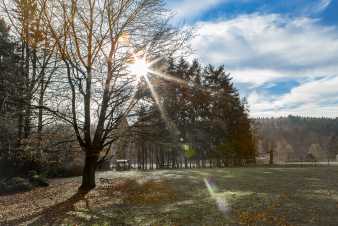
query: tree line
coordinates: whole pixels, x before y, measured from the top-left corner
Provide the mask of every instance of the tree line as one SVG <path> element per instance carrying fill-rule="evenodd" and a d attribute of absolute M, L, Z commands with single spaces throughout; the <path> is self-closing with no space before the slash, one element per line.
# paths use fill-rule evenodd
<path fill-rule="evenodd" d="M 255 161 L 255 141 L 250 124 L 246 102 L 242 100 L 223 67 L 202 66 L 196 61 L 189 63 L 182 58 L 176 57 L 188 50 L 187 41 L 190 37 L 190 32 L 173 27 L 169 22 L 168 12 L 160 0 L 81 0 L 63 1 L 31 0 L 15 1 L 1 0 L 1 13 L 6 16 L 0 20 L 0 96 L 1 116 L 0 159 L 2 168 L 25 172 L 31 169 L 44 170 L 45 166 L 62 158 L 66 161 L 71 161 L 63 150 L 72 151 L 80 149 L 84 156 L 84 163 L 81 189 L 86 190 L 95 187 L 95 171 L 100 164 L 105 161 L 114 147 L 121 146 L 121 151 L 127 151 L 123 140 L 131 140 L 134 146 L 132 156 L 142 169 L 150 162 L 162 167 L 169 166 L 174 167 L 191 165 L 202 166 L 217 166 L 242 165 Z M 140 76 L 130 73 L 128 66 L 146 57 L 147 62 L 153 62 L 147 76 Z"/>
<path fill-rule="evenodd" d="M 182 58 L 176 62 L 172 59 L 160 63 L 162 69 L 161 76 L 152 76 L 148 79 L 153 85 L 152 92 L 144 82 L 143 100 L 152 104 L 146 104 L 140 109 L 139 116 L 135 124 L 142 129 L 136 133 L 135 139 L 136 147 L 135 153 L 128 156 L 135 160 L 138 168 L 144 169 L 155 164 L 157 168 L 179 168 L 202 167 L 223 167 L 236 165 L 240 166 L 255 162 L 256 148 L 255 139 L 251 122 L 248 116 L 248 109 L 245 99 L 241 99 L 238 92 L 231 81 L 230 74 L 226 73 L 224 67 L 215 67 L 211 65 L 203 66 L 195 59 L 191 64 Z"/>
<path fill-rule="evenodd" d="M 276 161 L 279 160 L 283 162 L 290 161 L 310 161 L 314 160 L 321 161 L 331 161 L 336 160 L 336 156 L 338 155 L 338 122 L 337 118 L 316 118 L 296 116 L 291 115 L 287 117 L 271 118 L 261 118 L 255 119 L 258 142 L 258 149 L 259 155 L 269 152 L 271 148 L 274 149 L 274 157 Z"/>

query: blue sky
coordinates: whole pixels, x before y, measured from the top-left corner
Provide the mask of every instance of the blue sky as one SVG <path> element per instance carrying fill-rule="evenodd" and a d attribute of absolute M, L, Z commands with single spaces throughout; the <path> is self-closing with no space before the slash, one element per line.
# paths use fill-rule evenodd
<path fill-rule="evenodd" d="M 232 75 L 235 83 L 242 95 L 247 97 L 250 106 L 251 116 L 256 117 L 285 116 L 289 114 L 317 117 L 338 117 L 338 0 L 199 0 L 167 0 L 168 7 L 174 11 L 176 15 L 172 22 L 181 26 L 187 26 L 194 29 L 196 36 L 190 41 L 195 57 L 205 64 L 223 65 Z"/>

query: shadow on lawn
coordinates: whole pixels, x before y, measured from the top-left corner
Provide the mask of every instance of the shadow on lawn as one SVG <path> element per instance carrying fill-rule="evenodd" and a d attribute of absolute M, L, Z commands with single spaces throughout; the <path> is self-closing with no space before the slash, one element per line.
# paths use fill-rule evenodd
<path fill-rule="evenodd" d="M 80 201 L 84 200 L 86 203 L 87 209 L 89 206 L 88 201 L 86 197 L 86 196 L 88 192 L 77 192 L 77 193 L 72 196 L 72 197 L 65 201 L 52 206 L 45 210 L 40 214 L 39 215 L 38 219 L 34 220 L 32 223 L 28 224 L 32 226 L 37 225 L 52 225 L 59 224 L 64 218 L 67 213 L 75 210 L 75 204 L 79 202 Z"/>
<path fill-rule="evenodd" d="M 34 216 L 30 216 L 29 219 L 20 219 L 14 222 L 9 222 L 9 225 L 32 221 L 28 226 L 34 226 L 49 225 L 47 226 L 66 224 L 65 219 L 71 219 L 71 222 L 80 222 L 81 225 L 91 225 L 95 224 L 104 225 L 111 225 L 112 223 L 115 225 L 122 225 L 127 226 L 124 222 L 119 219 L 102 214 L 96 209 L 91 207 L 89 203 L 94 200 L 90 200 L 91 198 L 87 196 L 88 192 L 77 192 L 71 197 L 65 201 L 52 206 L 45 210 L 39 213 Z M 80 202 L 85 202 L 85 210 L 80 210 L 75 206 Z M 88 214 L 91 216 L 90 219 L 85 220 L 76 214 Z M 74 215 L 70 215 L 71 211 L 75 213 Z"/>
<path fill-rule="evenodd" d="M 87 203 L 85 204 L 88 205 L 88 201 L 86 198 L 86 196 L 88 192 L 78 192 L 65 201 L 62 202 L 54 205 L 42 211 L 37 213 L 12 220 L 2 223 L 5 225 L 16 225 L 21 224 L 27 222 L 34 221 L 28 224 L 32 226 L 36 225 L 51 225 L 60 224 L 61 221 L 64 220 L 65 215 L 69 212 L 74 210 L 75 208 L 75 204 L 83 200 Z"/>
<path fill-rule="evenodd" d="M 1 222 L 0 225 L 16 225 L 23 224 L 32 226 L 37 225 L 58 225 L 70 223 L 71 226 L 77 223 L 81 225 L 91 225 L 95 224 L 102 225 L 129 225 L 125 222 L 129 220 L 130 216 L 129 207 L 134 207 L 142 210 L 144 205 L 148 206 L 157 205 L 174 202 L 176 198 L 174 189 L 165 182 L 152 180 L 140 181 L 133 179 L 106 179 L 98 184 L 97 188 L 88 193 L 76 193 L 68 199 L 51 206 L 39 212 L 28 215 L 4 222 Z"/>

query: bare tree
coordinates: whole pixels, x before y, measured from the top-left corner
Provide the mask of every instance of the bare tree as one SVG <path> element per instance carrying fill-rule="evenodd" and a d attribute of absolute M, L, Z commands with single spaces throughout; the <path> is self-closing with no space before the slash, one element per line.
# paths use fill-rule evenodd
<path fill-rule="evenodd" d="M 2 12 L 6 13 L 11 24 L 11 32 L 20 39 L 18 39 L 21 58 L 21 68 L 20 75 L 21 81 L 16 84 L 20 93 L 21 98 L 14 103 L 18 106 L 19 111 L 18 126 L 18 139 L 27 138 L 30 136 L 32 129 L 32 122 L 34 111 L 38 107 L 37 118 L 37 130 L 38 134 L 41 134 L 43 125 L 43 109 L 44 95 L 52 77 L 57 67 L 55 67 L 56 60 L 54 56 L 55 44 L 52 40 L 47 39 L 44 35 L 46 32 L 46 28 L 42 20 L 43 19 L 37 0 L 11 1 L 2 0 L 1 3 Z"/>
<path fill-rule="evenodd" d="M 164 10 L 162 0 L 57 0 L 53 1 L 43 0 L 31 0 L 43 24 L 43 38 L 55 44 L 58 56 L 64 63 L 63 74 L 59 75 L 58 94 L 55 98 L 45 103 L 41 108 L 50 112 L 72 125 L 78 141 L 85 154 L 85 161 L 81 189 L 88 190 L 95 187 L 95 170 L 102 154 L 107 148 L 122 135 L 118 131 L 119 125 L 133 113 L 138 101 L 136 90 L 139 77 L 129 74 L 127 66 L 135 61 L 138 57 L 146 55 L 148 59 L 152 61 L 156 58 L 168 56 L 182 47 L 187 36 L 181 35 L 167 24 L 168 11 Z"/>

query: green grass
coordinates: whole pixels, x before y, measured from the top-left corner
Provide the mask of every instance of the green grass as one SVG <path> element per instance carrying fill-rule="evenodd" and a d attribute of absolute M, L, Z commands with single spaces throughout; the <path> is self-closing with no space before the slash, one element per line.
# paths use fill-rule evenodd
<path fill-rule="evenodd" d="M 32 225 L 39 225 L 52 222 L 56 225 L 115 225 L 119 224 L 134 225 L 264 225 L 334 226 L 338 225 L 338 167 L 256 168 L 198 169 L 184 170 L 167 170 L 147 172 L 111 172 L 99 173 L 96 177 L 110 179 L 105 181 L 101 180 L 97 188 L 82 198 L 70 198 L 75 192 L 75 187 L 64 192 L 62 203 L 55 203 L 48 206 L 49 211 L 42 210 L 33 217 L 25 218 L 25 221 L 17 219 L 16 223 L 23 223 L 28 222 Z M 206 181 L 212 186 L 212 191 L 208 189 Z M 72 181 L 72 188 L 79 182 Z M 67 182 L 61 186 L 67 187 Z"/>

